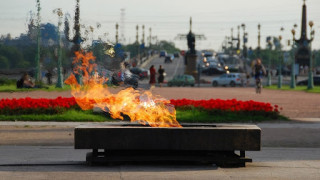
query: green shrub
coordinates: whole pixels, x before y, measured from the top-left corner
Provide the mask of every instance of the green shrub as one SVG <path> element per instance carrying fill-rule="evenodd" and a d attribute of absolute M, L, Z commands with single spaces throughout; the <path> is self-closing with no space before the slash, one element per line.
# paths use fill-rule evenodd
<path fill-rule="evenodd" d="M 16 80 L 12 79 L 9 79 L 5 77 L 0 77 L 0 85 L 15 85 L 16 84 Z"/>

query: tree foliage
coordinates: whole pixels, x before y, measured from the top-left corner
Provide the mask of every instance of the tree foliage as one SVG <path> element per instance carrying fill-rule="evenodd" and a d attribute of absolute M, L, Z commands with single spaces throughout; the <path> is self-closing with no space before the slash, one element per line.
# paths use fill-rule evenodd
<path fill-rule="evenodd" d="M 181 51 L 177 48 L 176 48 L 174 43 L 172 42 L 167 41 L 163 40 L 161 41 L 160 41 L 158 45 L 155 46 L 157 50 L 164 50 L 168 52 L 169 53 L 173 53 L 179 51 Z"/>
<path fill-rule="evenodd" d="M 0 45 L 0 55 L 8 59 L 10 68 L 21 68 L 27 66 L 28 66 L 28 62 L 24 60 L 23 55 L 16 47 L 12 46 Z"/>
<path fill-rule="evenodd" d="M 163 40 L 156 44 L 152 44 L 150 47 L 142 47 L 140 44 L 136 43 L 131 44 L 124 46 L 124 51 L 126 51 L 130 52 L 132 58 L 133 57 L 137 56 L 138 53 L 143 54 L 150 50 L 154 50 L 159 51 L 164 50 L 168 52 L 169 53 L 179 52 L 180 51 L 175 45 L 173 42 Z"/>
<path fill-rule="evenodd" d="M 9 69 L 10 65 L 8 59 L 5 57 L 0 55 L 0 69 Z"/>
<path fill-rule="evenodd" d="M 286 53 L 289 53 L 289 58 L 287 62 L 284 62 L 284 60 L 283 53 L 284 55 L 285 51 L 280 51 L 279 49 L 273 48 L 275 49 L 261 49 L 259 52 L 258 49 L 256 49 L 251 52 L 253 53 L 249 55 L 249 58 L 252 59 L 260 58 L 261 59 L 263 64 L 268 65 L 270 59 L 271 65 L 271 67 L 275 68 L 276 67 L 280 64 L 280 60 L 283 65 L 291 65 L 292 61 L 292 60 L 294 57 L 295 51 L 293 50 L 286 51 Z M 320 66 L 320 50 L 313 50 L 313 56 L 314 60 L 313 64 L 316 66 Z"/>

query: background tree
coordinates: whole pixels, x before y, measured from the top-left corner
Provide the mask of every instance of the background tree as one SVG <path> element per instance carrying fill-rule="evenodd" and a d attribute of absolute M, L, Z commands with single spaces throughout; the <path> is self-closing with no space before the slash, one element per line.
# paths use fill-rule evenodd
<path fill-rule="evenodd" d="M 0 56 L 0 69 L 9 69 L 10 66 L 9 61 L 6 57 L 2 56 Z"/>
<path fill-rule="evenodd" d="M 26 61 L 25 61 L 22 54 L 16 47 L 12 46 L 0 45 L 0 55 L 6 58 L 9 62 L 10 68 L 21 68 L 26 67 L 30 64 Z"/>

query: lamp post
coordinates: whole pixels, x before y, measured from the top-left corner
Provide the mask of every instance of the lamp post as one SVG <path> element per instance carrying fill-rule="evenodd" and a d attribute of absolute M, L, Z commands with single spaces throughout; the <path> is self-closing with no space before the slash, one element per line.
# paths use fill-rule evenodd
<path fill-rule="evenodd" d="M 138 46 L 138 57 L 137 55 L 138 59 L 138 63 L 139 61 L 141 65 L 142 63 L 140 57 L 140 52 L 139 37 L 139 27 L 140 26 L 136 25 L 136 43 Z"/>
<path fill-rule="evenodd" d="M 279 58 L 280 59 L 279 62 L 279 66 L 278 81 L 278 88 L 281 89 L 282 87 L 282 66 L 281 68 L 282 64 L 282 58 L 281 53 L 282 55 L 281 44 L 282 36 L 279 36 Z"/>
<path fill-rule="evenodd" d="M 146 26 L 142 25 L 142 42 L 140 43 L 145 44 L 145 27 Z"/>
<path fill-rule="evenodd" d="M 57 88 L 61 88 L 63 87 L 63 83 L 62 68 L 61 55 L 62 57 L 61 52 L 62 54 L 61 49 L 61 42 L 60 29 L 62 22 L 62 18 L 63 14 L 60 8 L 56 9 L 53 12 L 57 14 L 58 16 L 58 66 L 57 71 L 58 77 L 56 86 Z"/>
<path fill-rule="evenodd" d="M 143 58 L 145 55 L 145 48 L 144 50 L 145 44 L 145 25 L 142 25 L 142 38 L 140 47 L 141 47 L 142 52 L 141 53 Z M 142 62 L 142 59 L 141 60 Z"/>
<path fill-rule="evenodd" d="M 295 59 L 294 55 L 295 41 L 295 29 L 293 29 L 297 26 L 293 26 L 295 27 L 291 30 L 292 36 L 293 34 L 292 47 L 291 51 L 292 57 L 291 55 L 292 59 L 291 75 L 291 79 L 290 88 L 294 89 L 296 87 L 295 76 Z"/>
<path fill-rule="evenodd" d="M 241 24 L 241 26 L 243 29 L 243 55 L 246 60 L 247 57 L 247 46 L 246 48 L 247 37 L 246 39 L 247 33 L 245 31 L 246 26 L 243 22 L 243 24 Z"/>
<path fill-rule="evenodd" d="M 151 41 L 152 37 L 152 28 L 150 26 L 149 31 L 149 48 L 151 48 L 151 47 L 152 39 Z"/>
<path fill-rule="evenodd" d="M 140 26 L 136 25 L 136 43 L 139 44 L 139 27 Z"/>
<path fill-rule="evenodd" d="M 311 21 L 309 22 L 310 30 L 310 57 L 309 66 L 308 81 L 308 89 L 312 89 L 314 88 L 313 75 L 313 65 L 312 61 L 313 59 L 312 46 L 312 42 L 314 38 L 315 31 L 312 28 L 314 24 L 313 21 Z"/>
<path fill-rule="evenodd" d="M 260 32 L 261 26 L 262 25 L 258 24 L 258 48 L 257 46 L 258 54 L 259 59 L 260 57 L 260 49 L 261 51 L 260 40 L 261 37 Z"/>
<path fill-rule="evenodd" d="M 36 65 L 36 69 L 35 78 L 36 82 L 40 82 L 41 81 L 40 64 L 40 46 L 41 38 L 40 27 L 40 23 L 41 19 L 40 14 L 41 7 L 40 6 L 40 0 L 37 0 L 37 41 L 36 58 L 35 57 Z"/>
<path fill-rule="evenodd" d="M 271 86 L 272 85 L 271 76 L 271 57 L 270 52 L 271 54 L 272 46 L 271 37 L 269 36 L 267 37 L 268 51 L 269 49 L 268 58 L 268 70 L 269 68 L 268 73 L 267 82 L 267 86 Z"/>
<path fill-rule="evenodd" d="M 231 28 L 231 37 L 229 42 L 231 46 L 231 56 L 233 56 L 233 28 Z"/>
<path fill-rule="evenodd" d="M 115 26 L 116 30 L 116 36 L 115 34 L 116 44 L 120 43 L 119 42 L 119 40 L 118 36 L 119 38 L 118 32 L 119 26 L 117 22 Z"/>
<path fill-rule="evenodd" d="M 238 32 L 237 36 L 238 40 L 237 45 L 237 54 L 239 55 L 238 51 L 239 53 L 240 51 L 240 26 L 237 26 Z"/>
<path fill-rule="evenodd" d="M 282 37 L 280 34 L 279 39 L 279 57 L 280 55 L 279 66 L 278 81 L 278 88 L 281 89 L 282 87 L 282 59 L 283 61 L 282 56 L 282 50 L 281 43 Z M 283 33 L 284 29 L 282 26 L 280 29 L 281 33 L 282 31 Z"/>
<path fill-rule="evenodd" d="M 198 73 L 197 79 L 198 81 L 198 87 L 200 87 L 200 81 L 201 71 L 202 69 L 200 64 L 199 62 L 197 66 L 199 67 L 197 67 Z"/>

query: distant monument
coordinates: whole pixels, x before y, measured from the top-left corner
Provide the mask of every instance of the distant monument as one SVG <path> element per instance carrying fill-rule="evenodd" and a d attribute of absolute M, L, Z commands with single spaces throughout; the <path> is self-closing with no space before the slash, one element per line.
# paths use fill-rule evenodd
<path fill-rule="evenodd" d="M 185 74 L 193 75 L 195 78 L 196 79 L 198 73 L 197 70 L 196 65 L 197 67 L 197 57 L 196 53 L 195 44 L 196 39 L 199 40 L 206 39 L 206 37 L 204 35 L 200 34 L 194 34 L 192 31 L 192 19 L 190 16 L 190 29 L 188 34 L 178 34 L 176 38 L 174 39 L 183 39 L 183 40 L 187 39 L 188 50 L 185 56 Z"/>
<path fill-rule="evenodd" d="M 294 41 L 297 43 L 298 47 L 298 48 L 295 54 L 295 60 L 297 64 L 304 66 L 309 66 L 310 59 L 311 57 L 311 53 L 309 47 L 309 42 L 310 44 L 313 39 L 308 39 L 307 36 L 307 22 L 306 7 L 305 0 L 304 1 L 302 8 L 302 12 L 301 31 L 301 35 L 300 39 Z"/>
<path fill-rule="evenodd" d="M 196 34 L 192 33 L 192 19 L 190 16 L 190 29 L 188 34 L 178 34 L 176 38 L 175 36 L 175 39 L 179 39 L 183 40 L 187 39 L 188 50 L 185 56 L 185 74 L 189 74 L 194 76 L 195 78 L 196 79 L 198 73 L 197 70 L 196 65 L 197 67 L 197 52 L 195 48 L 196 43 L 196 39 L 199 40 L 206 39 L 206 37 L 202 34 Z"/>
<path fill-rule="evenodd" d="M 190 18 L 190 30 L 188 34 L 187 33 L 187 37 L 188 49 L 189 49 L 188 53 L 191 54 L 196 54 L 195 45 L 195 34 L 192 33 L 192 18 Z"/>
<path fill-rule="evenodd" d="M 188 74 L 194 76 L 195 79 L 197 79 L 198 74 L 196 66 L 197 66 L 197 57 L 195 47 L 195 34 L 192 33 L 192 19 L 190 16 L 190 30 L 188 34 L 187 35 L 187 40 L 188 50 L 185 57 L 185 66 L 186 64 L 185 70 L 185 74 Z"/>

